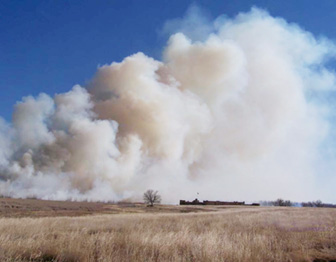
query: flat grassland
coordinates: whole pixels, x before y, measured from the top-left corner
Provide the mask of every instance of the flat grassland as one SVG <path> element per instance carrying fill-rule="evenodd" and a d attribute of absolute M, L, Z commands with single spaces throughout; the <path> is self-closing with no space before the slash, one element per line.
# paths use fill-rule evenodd
<path fill-rule="evenodd" d="M 109 204 L 6 199 L 2 198 L 0 202 L 0 261 L 193 261 L 332 261 L 336 261 L 336 210 L 323 208 L 251 207 L 195 207 L 162 205 L 152 208 L 139 204 Z"/>

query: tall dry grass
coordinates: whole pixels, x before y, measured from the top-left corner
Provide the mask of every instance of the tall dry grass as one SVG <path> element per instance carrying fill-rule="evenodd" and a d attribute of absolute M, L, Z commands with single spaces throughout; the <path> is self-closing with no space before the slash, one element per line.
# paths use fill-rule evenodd
<path fill-rule="evenodd" d="M 34 218 L 0 218 L 0 261 L 282 261 L 325 261 L 336 259 L 336 210 L 331 209 L 287 208 L 244 208 L 240 209 L 228 209 L 216 213 L 178 214 L 125 214 L 78 217 Z"/>

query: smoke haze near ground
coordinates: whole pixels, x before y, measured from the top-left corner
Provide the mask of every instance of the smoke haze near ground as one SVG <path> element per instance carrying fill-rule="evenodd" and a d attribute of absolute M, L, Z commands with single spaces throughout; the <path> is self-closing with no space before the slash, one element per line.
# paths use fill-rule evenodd
<path fill-rule="evenodd" d="M 263 10 L 256 8 L 247 13 L 241 13 L 234 18 L 220 17 L 213 22 L 201 16 L 200 11 L 193 6 L 184 19 L 168 21 L 162 31 L 173 32 L 163 52 L 162 62 L 140 53 L 134 54 L 121 61 L 100 67 L 86 87 L 75 86 L 68 92 L 51 97 L 43 93 L 36 97 L 27 96 L 15 105 L 12 123 L 0 122 L 0 194 L 13 197 L 35 197 L 44 199 L 104 201 L 130 199 L 140 199 L 144 191 L 149 188 L 159 190 L 165 203 L 173 203 L 181 198 L 191 199 L 200 191 L 200 197 L 208 199 L 247 200 L 273 199 L 279 197 L 300 201 L 320 198 L 324 201 L 336 201 L 331 184 L 336 182 L 335 176 L 334 153 L 335 128 L 332 122 L 334 114 L 332 105 L 322 98 L 335 95 L 335 73 L 327 67 L 328 61 L 335 57 L 335 44 L 326 38 L 317 38 L 294 24 L 289 24 L 283 19 L 273 17 Z"/>

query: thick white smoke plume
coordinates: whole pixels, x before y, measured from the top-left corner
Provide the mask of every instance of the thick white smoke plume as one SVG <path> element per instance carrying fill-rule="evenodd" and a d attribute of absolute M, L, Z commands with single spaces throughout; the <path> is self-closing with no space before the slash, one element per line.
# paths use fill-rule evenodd
<path fill-rule="evenodd" d="M 69 92 L 51 97 L 45 94 L 35 97 L 26 97 L 16 104 L 11 125 L 0 121 L 0 194 L 15 197 L 36 197 L 44 199 L 103 200 L 139 199 L 146 189 L 153 188 L 159 190 L 165 202 L 172 203 L 180 198 L 193 198 L 198 191 L 202 199 L 255 200 L 283 197 L 298 201 L 320 198 L 326 201 L 333 201 L 333 190 L 327 186 L 334 177 L 331 168 L 323 153 L 333 128 L 329 121 L 331 107 L 314 98 L 326 96 L 335 90 L 335 74 L 324 65 L 335 53 L 335 46 L 326 39 L 319 39 L 295 25 L 286 23 L 283 19 L 272 17 L 260 9 L 252 9 L 250 13 L 240 14 L 234 19 L 217 19 L 214 23 L 205 25 L 198 35 L 199 42 L 192 39 L 196 31 L 193 27 L 185 28 L 191 16 L 195 23 L 195 15 L 186 17 L 180 24 L 180 32 L 172 35 L 164 52 L 162 61 L 158 61 L 141 53 L 134 54 L 117 63 L 100 67 L 93 79 L 86 87 L 74 86 Z M 320 170 L 329 172 L 324 177 Z"/>

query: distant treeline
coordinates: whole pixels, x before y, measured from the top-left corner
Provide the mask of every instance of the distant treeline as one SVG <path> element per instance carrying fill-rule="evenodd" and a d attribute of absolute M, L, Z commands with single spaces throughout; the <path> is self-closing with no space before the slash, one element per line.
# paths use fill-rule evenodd
<path fill-rule="evenodd" d="M 287 206 L 306 207 L 319 207 L 336 208 L 336 204 L 324 203 L 320 200 L 313 201 L 309 202 L 293 202 L 289 200 L 284 200 L 280 198 L 274 201 L 260 201 L 261 206 Z"/>

